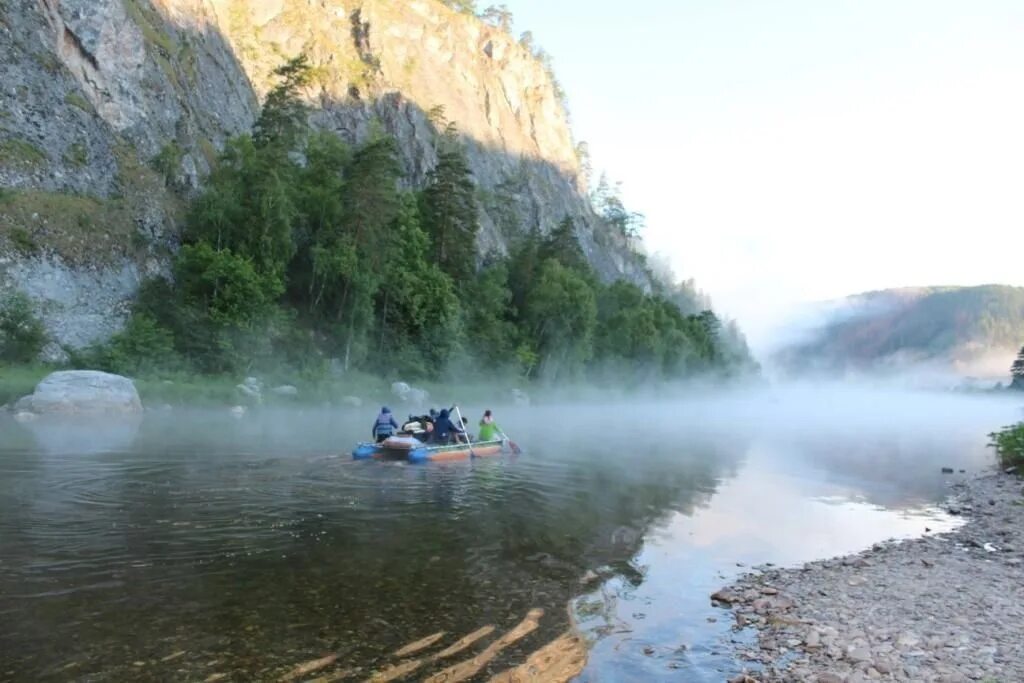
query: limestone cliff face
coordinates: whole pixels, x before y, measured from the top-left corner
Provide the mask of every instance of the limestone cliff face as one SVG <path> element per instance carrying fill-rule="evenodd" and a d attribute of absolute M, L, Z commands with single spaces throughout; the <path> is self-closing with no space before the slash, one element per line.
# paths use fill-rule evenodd
<path fill-rule="evenodd" d="M 6 257 L 0 261 L 0 283 L 22 289 L 36 299 L 59 343 L 77 348 L 108 336 L 125 317 L 135 282 L 164 268 L 175 245 L 183 197 L 197 191 L 226 138 L 251 129 L 275 67 L 302 51 L 309 55 L 318 75 L 306 95 L 314 106 L 313 123 L 356 142 L 379 126 L 397 137 L 410 184 L 420 185 L 436 161 L 433 118 L 440 115 L 456 124 L 466 140 L 482 212 L 480 251 L 504 250 L 517 233 L 537 227 L 546 232 L 566 215 L 578 217 L 581 244 L 602 277 L 647 278 L 622 239 L 599 221 L 588 205 L 565 109 L 544 66 L 507 34 L 431 0 L 0 0 L 0 188 L 0 234 Z M 98 286 L 112 297 L 56 296 L 55 287 L 85 292 Z M 77 316 L 93 321 L 88 325 L 67 324 Z M 102 310 L 91 310 L 89 301 L 102 301 Z"/>

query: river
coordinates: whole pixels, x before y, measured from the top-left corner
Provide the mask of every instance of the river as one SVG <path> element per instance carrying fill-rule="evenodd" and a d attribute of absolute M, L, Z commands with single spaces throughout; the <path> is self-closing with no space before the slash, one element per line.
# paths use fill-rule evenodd
<path fill-rule="evenodd" d="M 707 596 L 749 565 L 770 562 L 785 566 L 957 525 L 937 508 L 950 482 L 993 465 L 984 434 L 1019 417 L 1017 402 L 1001 397 L 804 388 L 673 399 L 496 409 L 500 424 L 525 450 L 521 455 L 459 463 L 420 465 L 352 461 L 346 451 L 369 430 L 373 409 L 357 414 L 325 409 L 254 411 L 239 420 L 222 411 L 156 411 L 131 421 L 3 423 L 0 432 L 0 678 L 7 680 L 157 681 L 276 680 L 296 665 L 334 652 L 339 658 L 320 673 L 359 681 L 397 661 L 391 653 L 409 642 L 443 630 L 436 649 L 488 625 L 496 630 L 460 655 L 478 652 L 535 608 L 545 610 L 534 631 L 492 655 L 474 681 L 513 666 L 575 624 L 590 646 L 583 681 L 660 680 L 718 681 L 738 669 L 726 646 L 734 635 L 728 613 L 712 606 Z M 422 662 L 412 679 L 441 670 L 461 657 Z M 463 406 L 475 416 L 485 406 Z"/>

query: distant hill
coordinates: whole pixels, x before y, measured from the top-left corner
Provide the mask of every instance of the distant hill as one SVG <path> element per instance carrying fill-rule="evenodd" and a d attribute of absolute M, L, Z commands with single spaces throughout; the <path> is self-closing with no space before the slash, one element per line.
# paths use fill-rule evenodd
<path fill-rule="evenodd" d="M 810 313 L 813 323 L 804 325 L 805 333 L 775 353 L 774 360 L 783 369 L 793 373 L 831 373 L 900 370 L 924 366 L 936 371 L 947 371 L 958 375 L 992 379 L 1008 377 L 1010 364 L 1024 341 L 1024 288 L 998 285 L 971 287 L 932 287 L 897 289 L 870 292 L 822 305 Z"/>

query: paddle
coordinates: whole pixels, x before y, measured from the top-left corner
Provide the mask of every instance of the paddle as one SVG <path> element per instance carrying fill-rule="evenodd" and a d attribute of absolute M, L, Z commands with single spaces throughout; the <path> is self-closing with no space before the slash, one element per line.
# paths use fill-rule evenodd
<path fill-rule="evenodd" d="M 470 456 L 472 458 L 476 457 L 473 451 L 472 445 L 467 432 L 466 431 L 466 425 L 464 422 L 458 407 L 457 404 L 454 407 L 458 421 L 458 425 L 463 431 L 463 433 L 466 438 L 466 442 L 469 446 Z"/>
<path fill-rule="evenodd" d="M 502 431 L 499 428 L 498 431 L 502 438 L 508 442 L 510 448 L 514 454 L 518 455 L 522 453 L 521 448 L 514 442 Z"/>

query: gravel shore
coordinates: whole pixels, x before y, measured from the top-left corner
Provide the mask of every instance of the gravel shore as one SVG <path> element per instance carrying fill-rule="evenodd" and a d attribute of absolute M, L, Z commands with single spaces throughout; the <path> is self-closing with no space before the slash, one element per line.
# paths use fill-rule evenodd
<path fill-rule="evenodd" d="M 954 496 L 946 506 L 955 514 L 962 514 L 970 521 L 953 532 L 897 543 L 878 544 L 859 555 L 810 563 L 795 569 L 764 568 L 715 593 L 711 599 L 732 610 L 738 626 L 758 629 L 756 644 L 739 650 L 738 658 L 751 663 L 749 675 L 735 681 L 839 683 L 884 680 L 952 683 L 962 681 L 1010 683 L 1024 679 L 1024 481 L 1010 474 L 993 474 L 954 485 Z"/>

